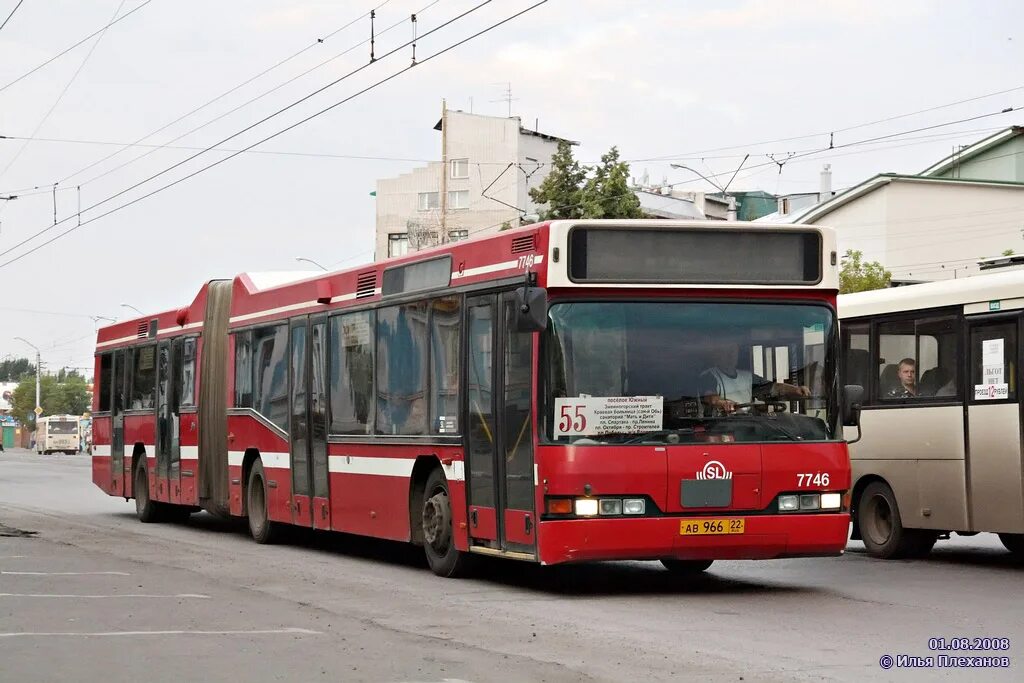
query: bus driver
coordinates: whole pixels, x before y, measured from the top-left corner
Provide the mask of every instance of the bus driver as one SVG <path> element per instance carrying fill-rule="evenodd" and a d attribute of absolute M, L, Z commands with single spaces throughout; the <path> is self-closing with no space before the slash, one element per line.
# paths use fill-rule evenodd
<path fill-rule="evenodd" d="M 755 398 L 762 401 L 773 399 L 793 399 L 810 396 L 811 392 L 808 387 L 774 382 L 755 375 L 749 370 L 738 367 L 741 342 L 732 336 L 710 341 L 713 346 L 713 365 L 702 373 L 700 377 L 704 403 L 717 411 L 727 414 L 735 412 L 738 406 L 752 403 Z"/>

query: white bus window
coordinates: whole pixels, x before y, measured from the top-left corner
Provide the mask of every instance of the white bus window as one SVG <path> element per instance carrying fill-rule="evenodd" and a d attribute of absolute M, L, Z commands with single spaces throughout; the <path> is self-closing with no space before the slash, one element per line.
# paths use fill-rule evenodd
<path fill-rule="evenodd" d="M 870 331 L 870 325 L 865 324 L 846 324 L 842 325 L 843 349 L 843 358 L 844 362 L 842 368 L 844 375 L 843 383 L 847 385 L 859 385 L 867 389 L 870 363 L 869 347 Z"/>
<path fill-rule="evenodd" d="M 881 399 L 913 399 L 925 397 L 953 397 L 957 395 L 956 367 L 958 354 L 958 336 L 955 319 L 950 317 L 889 322 L 878 324 L 879 368 L 877 397 Z"/>
<path fill-rule="evenodd" d="M 1016 322 L 1009 321 L 976 326 L 971 331 L 971 359 L 970 394 L 977 403 L 996 400 L 1016 400 Z"/>

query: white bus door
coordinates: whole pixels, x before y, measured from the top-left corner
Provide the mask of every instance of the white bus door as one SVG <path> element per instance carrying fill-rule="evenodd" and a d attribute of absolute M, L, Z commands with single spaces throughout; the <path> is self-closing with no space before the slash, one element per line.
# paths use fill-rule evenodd
<path fill-rule="evenodd" d="M 1024 533 L 1024 475 L 1022 471 L 1021 450 L 1020 361 L 1018 348 L 1021 320 L 1020 314 L 988 316 L 968 321 L 969 348 L 967 386 L 968 422 L 967 447 L 967 479 L 971 530 Z"/>

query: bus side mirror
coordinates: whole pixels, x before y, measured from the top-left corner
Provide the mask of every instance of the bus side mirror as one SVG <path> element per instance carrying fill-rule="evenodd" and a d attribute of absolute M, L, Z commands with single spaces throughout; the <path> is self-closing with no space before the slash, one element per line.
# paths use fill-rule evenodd
<path fill-rule="evenodd" d="M 842 422 L 843 426 L 856 427 L 858 432 L 857 438 L 848 443 L 853 443 L 860 440 L 860 423 L 861 411 L 864 394 L 864 388 L 860 385 L 845 385 L 843 391 Z"/>
<path fill-rule="evenodd" d="M 523 287 L 515 290 L 514 295 L 516 310 L 516 328 L 518 332 L 540 332 L 546 330 L 548 314 L 548 306 L 546 290 L 538 287 Z"/>

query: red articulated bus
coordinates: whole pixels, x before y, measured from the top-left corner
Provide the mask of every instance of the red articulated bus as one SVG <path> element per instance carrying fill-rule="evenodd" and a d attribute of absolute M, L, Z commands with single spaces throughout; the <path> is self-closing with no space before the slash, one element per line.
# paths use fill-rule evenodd
<path fill-rule="evenodd" d="M 247 518 L 254 539 L 268 543 L 285 524 L 419 543 L 436 574 L 458 574 L 473 553 L 551 564 L 591 560 L 659 560 L 680 573 L 702 571 L 715 559 L 750 559 L 841 554 L 848 536 L 850 468 L 841 426 L 856 424 L 855 388 L 842 397 L 837 376 L 836 247 L 832 231 L 806 226 L 769 228 L 741 223 L 657 221 L 553 221 L 468 240 L 343 272 L 251 274 L 206 283 L 190 306 L 101 328 L 96 346 L 93 481 L 109 495 L 135 499 L 139 518 L 146 522 L 186 517 L 196 510 Z"/>

